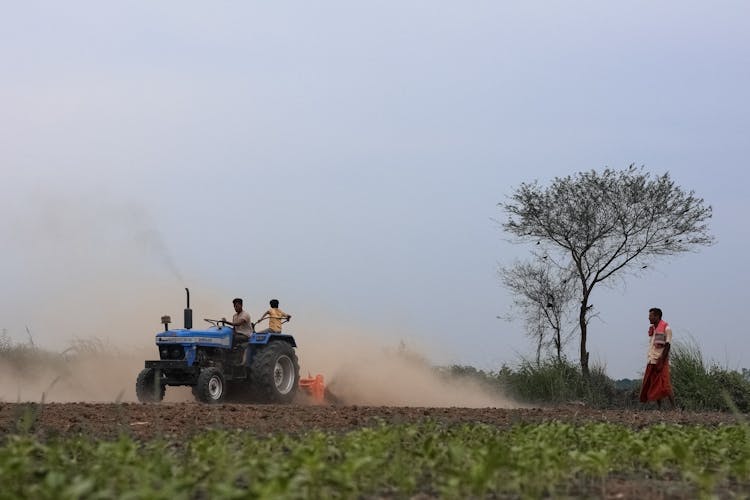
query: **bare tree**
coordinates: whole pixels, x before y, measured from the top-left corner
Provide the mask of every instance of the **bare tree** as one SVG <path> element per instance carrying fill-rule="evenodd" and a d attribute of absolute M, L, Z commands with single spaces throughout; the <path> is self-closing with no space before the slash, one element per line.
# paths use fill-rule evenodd
<path fill-rule="evenodd" d="M 499 269 L 498 274 L 504 286 L 513 293 L 514 299 L 513 305 L 522 313 L 528 334 L 537 341 L 537 365 L 540 361 L 542 349 L 546 345 L 551 345 L 558 361 L 562 361 L 562 351 L 566 338 L 565 331 L 569 325 L 569 311 L 575 298 L 574 275 L 569 268 L 561 268 L 545 255 L 535 255 L 539 258 L 533 262 L 516 262 L 513 266 Z M 551 339 L 547 340 L 548 335 Z"/>
<path fill-rule="evenodd" d="M 707 225 L 713 210 L 691 191 L 687 192 L 675 184 L 668 173 L 653 177 L 641 167 L 631 166 L 624 170 L 606 169 L 602 172 L 590 171 L 555 179 L 549 187 L 542 187 L 537 182 L 520 184 L 506 204 L 500 204 L 508 216 L 502 227 L 520 242 L 543 244 L 545 250 L 569 261 L 576 274 L 580 304 L 578 319 L 580 331 L 580 362 L 583 374 L 588 377 L 587 324 L 591 309 L 590 298 L 595 285 L 624 274 L 641 272 L 655 259 L 691 251 L 714 242 Z"/>

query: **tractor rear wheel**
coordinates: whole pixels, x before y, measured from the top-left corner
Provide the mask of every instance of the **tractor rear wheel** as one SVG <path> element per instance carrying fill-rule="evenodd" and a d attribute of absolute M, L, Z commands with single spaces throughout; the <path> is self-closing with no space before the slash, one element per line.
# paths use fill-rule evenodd
<path fill-rule="evenodd" d="M 225 398 L 227 386 L 225 379 L 221 371 L 213 367 L 209 367 L 201 370 L 196 385 L 193 389 L 193 393 L 199 401 L 209 404 L 214 404 L 221 403 Z"/>
<path fill-rule="evenodd" d="M 273 341 L 257 352 L 253 357 L 250 373 L 250 382 L 258 397 L 262 403 L 282 403 L 287 404 L 292 402 L 297 392 L 299 381 L 299 366 L 297 357 L 293 347 L 289 343 L 282 341 Z"/>
<path fill-rule="evenodd" d="M 153 368 L 145 368 L 138 375 L 136 383 L 136 391 L 137 399 L 142 403 L 150 403 L 162 401 L 165 395 L 166 388 L 157 378 L 157 371 Z"/>

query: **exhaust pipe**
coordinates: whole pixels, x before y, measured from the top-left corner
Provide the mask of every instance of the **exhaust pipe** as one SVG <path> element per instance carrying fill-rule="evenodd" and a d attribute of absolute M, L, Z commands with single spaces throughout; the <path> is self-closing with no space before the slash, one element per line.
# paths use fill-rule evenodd
<path fill-rule="evenodd" d="M 187 306 L 184 312 L 184 324 L 185 329 L 192 329 L 192 311 L 190 308 L 190 293 L 188 288 L 185 288 L 187 295 Z"/>

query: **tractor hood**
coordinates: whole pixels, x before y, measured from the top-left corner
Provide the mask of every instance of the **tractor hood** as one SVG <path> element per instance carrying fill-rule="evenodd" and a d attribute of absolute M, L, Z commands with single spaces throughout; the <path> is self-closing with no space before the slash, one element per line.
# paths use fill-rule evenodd
<path fill-rule="evenodd" d="M 155 341 L 157 345 L 163 345 L 180 344 L 210 346 L 217 347 L 230 348 L 232 344 L 233 329 L 228 327 L 214 328 L 207 330 L 185 329 L 174 329 L 157 333 Z"/>

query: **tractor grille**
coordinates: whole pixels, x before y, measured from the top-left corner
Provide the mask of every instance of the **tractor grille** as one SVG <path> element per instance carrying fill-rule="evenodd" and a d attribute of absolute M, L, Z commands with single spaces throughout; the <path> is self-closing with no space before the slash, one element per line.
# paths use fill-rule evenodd
<path fill-rule="evenodd" d="M 185 358 L 185 352 L 183 346 L 179 345 L 164 345 L 159 348 L 160 355 L 160 359 L 165 360 L 180 360 Z"/>

